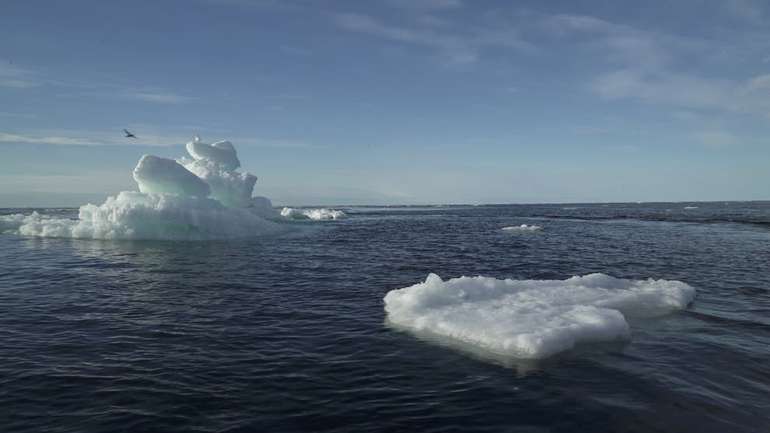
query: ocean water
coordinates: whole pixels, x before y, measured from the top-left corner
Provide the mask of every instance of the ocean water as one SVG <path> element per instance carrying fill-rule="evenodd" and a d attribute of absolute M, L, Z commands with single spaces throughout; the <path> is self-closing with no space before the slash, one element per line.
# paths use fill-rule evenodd
<path fill-rule="evenodd" d="M 770 432 L 770 202 L 698 203 L 397 207 L 343 207 L 349 218 L 335 221 L 291 223 L 293 229 L 280 235 L 233 241 L 104 241 L 0 235 L 0 431 L 5 432 L 529 432 Z M 490 357 L 397 330 L 387 324 L 382 299 L 389 291 L 422 282 L 430 272 L 446 278 L 477 275 L 519 279 L 561 279 L 595 272 L 628 279 L 659 278 L 682 281 L 698 289 L 696 299 L 687 309 L 661 317 L 631 322 L 631 339 L 609 343 L 586 344 L 540 361 Z M 77 209 L 47 209 L 39 213 L 76 218 Z M 503 226 L 540 225 L 541 231 L 502 231 Z M 0 214 L 18 213 L 18 209 L 2 209 Z"/>

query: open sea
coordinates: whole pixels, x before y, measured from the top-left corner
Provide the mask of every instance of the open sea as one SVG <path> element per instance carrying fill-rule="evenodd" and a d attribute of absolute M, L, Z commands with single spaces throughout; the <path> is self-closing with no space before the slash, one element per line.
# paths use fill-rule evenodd
<path fill-rule="evenodd" d="M 721 202 L 713 203 L 667 203 L 402 207 L 343 207 L 347 220 L 290 222 L 292 230 L 280 235 L 234 241 L 101 241 L 0 235 L 0 432 L 529 432 L 664 432 L 733 433 L 770 431 L 770 202 Z M 596 272 L 629 279 L 659 278 L 682 281 L 696 288 L 697 296 L 689 308 L 661 317 L 631 323 L 631 338 L 624 342 L 582 345 L 544 360 L 489 359 L 392 328 L 386 322 L 383 298 L 388 291 L 420 283 L 431 271 L 444 278 L 479 275 L 517 279 L 559 279 Z M 542 226 L 540 231 L 509 233 L 500 228 L 523 224 Z M 76 218 L 78 209 L 43 209 L 42 214 Z M 32 210 L 0 209 L 2 215 Z"/>

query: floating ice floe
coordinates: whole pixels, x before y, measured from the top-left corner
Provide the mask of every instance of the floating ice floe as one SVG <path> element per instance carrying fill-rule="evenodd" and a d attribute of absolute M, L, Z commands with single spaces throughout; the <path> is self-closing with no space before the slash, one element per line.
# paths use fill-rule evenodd
<path fill-rule="evenodd" d="M 515 232 L 516 231 L 537 231 L 542 230 L 542 227 L 537 225 L 532 225 L 522 224 L 518 226 L 511 226 L 503 227 L 502 230 L 507 231 Z"/>
<path fill-rule="evenodd" d="M 321 208 L 296 208 L 284 207 L 281 211 L 281 215 L 286 218 L 297 220 L 334 220 L 346 218 L 348 216 L 342 211 L 333 209 Z"/>
<path fill-rule="evenodd" d="M 683 282 L 664 280 L 626 280 L 597 273 L 560 280 L 501 280 L 482 276 L 454 278 L 446 281 L 431 273 L 424 282 L 408 287 L 390 291 L 384 299 L 388 323 L 420 336 L 435 337 L 476 352 L 484 352 L 499 356 L 524 359 L 544 358 L 572 348 L 577 344 L 628 339 L 631 335 L 627 317 L 655 317 L 686 308 L 695 296 L 695 289 Z"/>
<path fill-rule="evenodd" d="M 133 175 L 140 192 L 122 192 L 99 205 L 88 204 L 80 207 L 78 220 L 33 214 L 0 216 L 0 232 L 20 235 L 104 239 L 164 239 L 197 240 L 248 237 L 278 232 L 283 229 L 276 221 L 282 218 L 273 208 L 270 199 L 251 196 L 257 178 L 250 174 L 236 171 L 240 164 L 235 149 L 231 143 L 224 141 L 208 145 L 197 137 L 185 146 L 191 158 L 182 158 L 177 161 L 144 154 L 134 170 Z"/>

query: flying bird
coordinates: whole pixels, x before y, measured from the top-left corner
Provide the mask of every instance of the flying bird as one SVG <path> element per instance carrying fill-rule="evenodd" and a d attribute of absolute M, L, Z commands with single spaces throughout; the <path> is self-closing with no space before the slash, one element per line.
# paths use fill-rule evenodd
<path fill-rule="evenodd" d="M 130 132 L 126 129 L 123 129 L 124 134 L 125 132 L 125 137 L 128 138 L 132 138 L 136 139 L 137 138 L 134 134 Z"/>

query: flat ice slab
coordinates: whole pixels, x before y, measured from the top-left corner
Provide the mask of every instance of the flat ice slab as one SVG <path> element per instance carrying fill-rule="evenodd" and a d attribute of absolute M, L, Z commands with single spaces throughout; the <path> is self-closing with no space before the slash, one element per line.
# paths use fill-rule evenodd
<path fill-rule="evenodd" d="M 408 287 L 391 291 L 383 298 L 389 324 L 416 334 L 442 338 L 478 350 L 514 358 L 535 359 L 544 358 L 569 349 L 580 343 L 618 340 L 630 338 L 630 329 L 626 317 L 653 317 L 684 309 L 694 299 L 695 289 L 683 282 L 664 280 L 628 280 L 597 273 L 561 280 L 501 280 L 483 276 L 454 278 L 446 281 L 431 273 L 424 282 Z"/>

